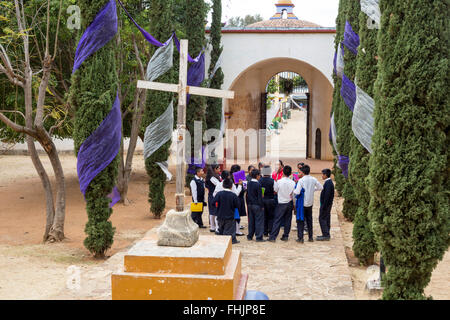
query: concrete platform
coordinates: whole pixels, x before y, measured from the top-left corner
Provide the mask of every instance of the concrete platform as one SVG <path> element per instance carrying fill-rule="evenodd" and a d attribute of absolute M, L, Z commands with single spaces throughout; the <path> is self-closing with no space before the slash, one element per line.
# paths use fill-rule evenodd
<path fill-rule="evenodd" d="M 168 247 L 158 247 L 156 234 L 150 234 L 134 245 L 124 257 L 124 271 L 116 272 L 111 275 L 112 300 L 242 300 L 245 296 L 248 279 L 247 275 L 242 274 L 242 253 L 237 250 L 232 250 L 231 237 L 227 236 L 201 236 L 198 242 L 192 248 Z"/>

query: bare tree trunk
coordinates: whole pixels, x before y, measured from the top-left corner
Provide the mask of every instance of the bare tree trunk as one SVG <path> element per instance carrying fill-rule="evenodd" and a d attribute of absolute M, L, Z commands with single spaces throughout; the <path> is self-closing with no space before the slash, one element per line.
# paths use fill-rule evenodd
<path fill-rule="evenodd" d="M 124 161 L 124 154 L 123 145 L 122 143 L 121 157 L 121 161 L 119 166 L 119 170 L 118 189 L 121 195 L 121 201 L 126 205 L 130 204 L 127 198 L 128 189 L 132 171 L 132 164 L 135 151 L 141 127 L 144 112 L 146 97 L 147 95 L 146 90 L 142 90 L 138 89 L 136 94 L 137 94 L 135 101 L 135 107 L 133 115 L 131 133 L 129 146 L 127 152 L 126 161 Z"/>
<path fill-rule="evenodd" d="M 40 160 L 39 156 L 35 147 L 34 140 L 32 137 L 27 135 L 26 139 L 29 153 L 34 166 L 40 178 L 45 192 L 46 202 L 46 223 L 45 232 L 43 237 L 43 241 L 46 242 L 52 226 L 54 220 L 55 214 L 53 195 L 52 187 L 48 176 Z"/>
<path fill-rule="evenodd" d="M 55 176 L 56 191 L 55 212 L 54 218 L 52 222 L 51 228 L 45 240 L 50 242 L 61 241 L 65 238 L 64 233 L 65 209 L 66 203 L 65 180 L 64 174 L 60 159 L 55 145 L 48 133 L 42 128 L 37 128 L 38 134 L 40 139 L 39 141 L 49 157 Z"/>

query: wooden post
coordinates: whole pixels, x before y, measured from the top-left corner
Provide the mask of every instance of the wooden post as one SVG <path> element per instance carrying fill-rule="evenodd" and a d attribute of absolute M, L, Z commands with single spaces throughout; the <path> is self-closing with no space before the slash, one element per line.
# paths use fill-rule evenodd
<path fill-rule="evenodd" d="M 177 158 L 176 181 L 176 212 L 184 212 L 185 198 L 185 178 L 184 180 L 186 167 L 185 157 L 186 151 L 185 153 L 186 117 L 187 87 L 187 72 L 188 64 L 187 60 L 188 50 L 188 40 L 180 40 L 180 58 L 179 81 L 178 91 L 179 99 L 177 115 Z"/>

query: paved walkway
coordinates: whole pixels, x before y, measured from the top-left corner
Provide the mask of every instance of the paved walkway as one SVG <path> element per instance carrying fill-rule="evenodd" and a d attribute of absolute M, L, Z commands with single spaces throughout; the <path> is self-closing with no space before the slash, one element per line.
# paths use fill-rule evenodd
<path fill-rule="evenodd" d="M 266 293 L 271 300 L 355 300 L 350 272 L 345 254 L 344 244 L 338 219 L 336 209 L 333 207 L 332 214 L 331 242 L 318 242 L 299 244 L 295 241 L 296 237 L 296 231 L 292 231 L 288 242 L 277 241 L 277 243 L 248 241 L 245 236 L 237 238 L 242 242 L 232 247 L 242 252 L 242 264 L 243 272 L 249 274 L 248 290 L 257 290 Z M 122 268 L 124 251 L 113 256 L 101 266 L 81 270 L 81 290 L 73 290 L 65 289 L 53 299 L 111 299 L 110 274 Z M 318 191 L 315 196 L 315 201 L 313 213 L 314 219 L 314 236 L 320 235 L 320 228 L 318 222 L 319 195 Z M 208 226 L 208 214 L 204 213 L 203 217 L 205 225 Z M 200 234 L 211 235 L 208 229 L 202 229 Z M 247 217 L 242 218 L 242 224 L 247 227 Z M 294 218 L 292 227 L 296 226 Z M 156 232 L 155 228 L 149 232 Z M 248 232 L 245 227 L 244 233 Z"/>

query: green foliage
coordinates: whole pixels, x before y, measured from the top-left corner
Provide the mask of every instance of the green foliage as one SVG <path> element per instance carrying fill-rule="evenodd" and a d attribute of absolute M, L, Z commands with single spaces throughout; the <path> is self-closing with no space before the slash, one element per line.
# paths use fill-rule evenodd
<path fill-rule="evenodd" d="M 209 7 L 204 0 L 186 0 L 186 37 L 189 41 L 189 52 L 192 57 L 197 56 L 206 46 L 205 28 L 206 24 L 206 19 Z M 203 130 L 206 130 L 206 120 L 205 116 L 206 110 L 206 98 L 202 96 L 192 95 L 189 103 L 187 107 L 186 118 L 186 125 L 187 129 L 191 134 L 191 154 L 194 155 L 194 121 L 202 121 Z M 194 175 L 188 174 L 186 176 L 186 184 L 189 185 L 190 179 L 191 181 Z M 202 85 L 202 87 L 206 86 L 206 79 Z"/>
<path fill-rule="evenodd" d="M 339 151 L 341 155 L 349 156 L 351 150 L 350 141 L 353 134 L 352 127 L 352 119 L 353 113 L 345 103 L 343 99 L 339 96 L 335 117 L 337 133 L 337 143 Z M 344 198 L 343 213 L 346 219 L 353 221 L 358 207 L 358 201 L 355 195 L 351 180 L 346 180 L 343 185 L 342 194 Z M 344 31 L 345 21 L 349 21 L 353 28 L 358 29 L 359 21 L 360 5 L 359 1 L 345 0 L 343 2 L 345 15 L 342 15 L 346 18 L 340 23 L 343 23 L 342 29 Z M 349 79 L 353 81 L 355 80 L 356 67 L 356 57 L 350 50 L 346 49 L 344 56 L 345 65 L 344 69 L 344 73 Z"/>
<path fill-rule="evenodd" d="M 222 16 L 222 0 L 213 0 L 213 9 L 211 29 L 211 34 L 210 32 L 212 49 L 211 56 L 211 62 L 208 74 L 211 74 L 223 50 L 221 43 L 221 36 L 222 24 L 221 20 Z M 207 129 L 220 129 L 222 118 L 222 99 L 216 98 L 207 98 L 206 121 Z M 219 68 L 212 79 L 211 78 L 210 88 L 217 89 L 221 89 L 224 79 L 222 68 Z"/>
<path fill-rule="evenodd" d="M 268 84 L 267 91 L 270 94 L 274 94 L 280 90 L 278 82 L 277 82 L 275 77 L 273 77 L 269 82 Z"/>
<path fill-rule="evenodd" d="M 302 76 L 298 75 L 299 76 L 294 77 L 293 82 L 294 80 L 294 87 L 299 87 L 299 86 L 303 87 L 307 87 L 308 85 L 306 81 Z"/>
<path fill-rule="evenodd" d="M 150 209 L 155 218 L 160 218 L 165 208 L 165 198 L 164 191 L 166 180 L 166 175 L 157 164 L 157 162 L 163 162 L 168 160 L 171 141 L 169 141 L 148 158 L 145 161 L 146 170 L 149 177 L 149 187 L 148 200 L 151 205 Z M 148 13 L 150 18 L 150 25 L 149 32 L 158 39 L 165 41 L 169 38 L 173 29 L 173 1 L 169 0 L 150 0 L 151 9 Z M 174 101 L 174 94 L 165 92 L 150 90 L 147 94 L 147 102 L 143 122 L 143 130 L 145 133 L 145 128 L 153 122 L 165 112 L 172 100 Z M 175 66 L 165 74 L 156 80 L 165 83 L 177 83 L 177 63 Z M 157 48 L 152 46 L 151 55 L 155 52 Z M 178 105 L 174 103 L 174 106 Z"/>
<path fill-rule="evenodd" d="M 291 94 L 294 88 L 294 83 L 293 79 L 289 79 L 281 77 L 280 78 L 280 87 L 284 94 L 288 95 Z"/>
<path fill-rule="evenodd" d="M 382 15 L 378 38 L 379 73 L 375 87 L 375 132 L 372 144 L 374 152 L 370 159 L 369 189 L 371 194 L 370 219 L 373 223 L 373 231 L 387 267 L 387 272 L 384 283 L 383 299 L 425 299 L 424 289 L 429 282 L 433 270 L 449 246 L 450 217 L 449 206 L 449 152 L 450 102 L 449 45 L 450 33 L 448 0 L 427 1 L 394 1 L 380 0 Z"/>
<path fill-rule="evenodd" d="M 74 134 L 75 150 L 77 154 L 81 145 L 98 127 L 110 111 L 116 97 L 118 80 L 116 71 L 115 46 L 115 40 L 113 40 L 95 54 L 87 59 L 72 77 L 72 83 L 70 99 L 72 105 L 76 110 Z M 111 201 L 107 196 L 111 193 L 117 179 L 119 154 L 106 169 L 97 175 L 86 190 L 86 205 L 88 220 L 85 229 L 87 236 L 84 242 L 85 247 L 97 257 L 104 257 L 106 251 L 112 246 L 115 229 L 109 220 L 113 210 L 108 207 Z M 108 0 L 100 1 L 93 3 L 87 0 L 80 0 L 78 3 L 84 18 L 82 24 L 82 30 L 85 30 Z"/>
<path fill-rule="evenodd" d="M 58 36 L 57 57 L 53 63 L 53 71 L 50 78 L 49 87 L 45 100 L 44 128 L 48 131 L 55 125 L 60 126 L 52 132 L 55 138 L 66 138 L 71 137 L 73 129 L 70 110 L 64 100 L 64 96 L 68 89 L 68 85 L 71 75 L 76 44 L 74 35 L 76 31 L 70 30 L 64 26 L 64 14 L 71 1 L 62 0 L 62 14 Z M 34 96 L 37 97 L 41 76 L 38 72 L 42 67 L 43 47 L 44 49 L 47 21 L 47 6 L 42 7 L 42 1 L 38 0 L 24 1 L 24 10 L 28 26 L 34 26 L 27 29 L 30 35 L 29 49 L 31 53 L 30 62 L 31 67 L 34 73 L 32 87 Z M 14 68 L 18 70 L 22 69 L 24 56 L 23 41 L 19 32 L 15 15 L 15 7 L 13 2 L 5 1 L 0 1 L 0 43 L 5 47 Z M 24 119 L 18 112 L 25 114 L 24 99 L 24 93 L 22 88 L 16 87 L 10 83 L 6 76 L 0 74 L 0 110 L 9 110 L 3 114 L 19 125 L 24 125 Z M 52 54 L 55 43 L 59 9 L 59 0 L 51 0 L 50 12 L 49 46 Z M 25 137 L 23 134 L 18 134 L 0 121 L 0 140 L 5 142 L 14 143 L 23 142 Z M 61 99 L 56 98 L 56 93 Z M 37 107 L 34 102 L 33 108 Z"/>
<path fill-rule="evenodd" d="M 349 172 L 350 181 L 354 187 L 354 191 L 358 201 L 358 206 L 354 220 L 353 235 L 353 251 L 355 255 L 363 264 L 368 265 L 373 263 L 374 256 L 377 251 L 377 246 L 372 232 L 368 214 L 370 199 L 370 195 L 366 183 L 366 179 L 369 174 L 369 164 L 370 154 L 353 134 L 351 141 L 351 146 Z M 378 29 L 369 29 L 367 26 L 367 15 L 361 11 L 359 17 L 359 34 L 361 42 L 359 49 L 357 60 L 357 72 L 356 70 L 357 85 L 370 96 L 374 97 L 374 84 L 376 80 L 378 72 L 377 65 L 377 39 Z"/>
<path fill-rule="evenodd" d="M 227 27 L 236 27 L 243 28 L 254 23 L 259 22 L 264 20 L 262 16 L 260 14 L 257 14 L 253 15 L 247 15 L 244 17 L 231 17 L 227 23 Z"/>
<path fill-rule="evenodd" d="M 343 38 L 345 22 L 345 7 L 344 7 L 346 0 L 340 0 L 339 5 L 339 10 L 338 15 L 336 19 L 336 28 L 335 47 L 336 52 Z M 334 160 L 334 164 L 332 172 L 336 182 L 335 187 L 337 192 L 339 196 L 342 196 L 342 192 L 344 187 L 345 181 L 342 171 L 339 167 L 337 161 L 337 150 L 335 150 L 332 142 L 330 139 L 330 143 L 333 149 Z M 338 117 L 339 109 L 338 107 L 341 101 L 340 90 L 341 90 L 342 80 L 337 75 L 333 73 L 334 88 L 333 95 L 332 110 L 330 118 L 334 111 L 335 117 L 335 125 L 337 126 L 336 121 Z"/>

